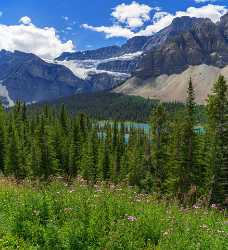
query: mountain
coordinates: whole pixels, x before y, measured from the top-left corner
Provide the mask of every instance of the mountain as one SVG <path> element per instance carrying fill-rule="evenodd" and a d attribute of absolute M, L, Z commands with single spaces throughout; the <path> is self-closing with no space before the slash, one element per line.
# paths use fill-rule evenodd
<path fill-rule="evenodd" d="M 210 19 L 185 17 L 175 18 L 169 26 L 149 37 L 141 36 L 131 38 L 121 46 L 110 46 L 94 50 L 82 51 L 70 53 L 64 53 L 51 62 L 43 60 L 35 55 L 23 53 L 18 51 L 10 52 L 4 50 L 0 51 L 0 92 L 1 100 L 4 104 L 9 106 L 19 99 L 28 103 L 37 102 L 70 96 L 76 93 L 84 93 L 108 90 L 113 92 L 140 96 L 153 99 L 159 99 L 163 101 L 185 101 L 187 84 L 191 76 L 196 92 L 196 101 L 200 104 L 204 102 L 219 74 L 224 74 L 228 80 L 228 14 L 225 14 L 218 23 L 213 23 Z"/>
<path fill-rule="evenodd" d="M 209 19 L 202 19 L 183 17 L 175 19 L 171 25 L 154 36 L 145 47 L 143 56 L 141 57 L 133 77 L 115 90 L 117 92 L 133 95 L 140 95 L 146 97 L 160 99 L 164 101 L 184 101 L 186 96 L 187 81 L 192 77 L 194 86 L 196 90 L 196 99 L 198 103 L 204 103 L 211 90 L 213 84 L 222 72 L 228 80 L 227 64 L 228 66 L 228 14 L 223 17 L 219 23 L 215 24 Z M 158 39 L 162 36 L 162 40 Z M 153 41 L 152 46 L 150 41 Z"/>
<path fill-rule="evenodd" d="M 160 99 L 166 101 L 185 101 L 187 81 L 193 75 L 194 85 L 196 89 L 196 101 L 203 104 L 214 82 L 221 72 L 227 76 L 228 54 L 228 14 L 225 14 L 218 23 L 213 23 L 210 19 L 204 18 L 192 18 L 187 16 L 175 18 L 169 26 L 149 37 L 134 37 L 121 47 L 116 46 L 103 48 L 96 50 L 73 53 L 74 54 L 64 54 L 58 59 L 66 64 L 70 62 L 77 68 L 78 64 L 82 64 L 80 70 L 84 67 L 89 63 L 91 67 L 87 67 L 87 75 L 84 80 L 90 75 L 90 68 L 93 75 L 93 81 L 96 82 L 96 77 L 99 73 L 99 71 L 106 72 L 108 77 L 115 83 L 115 75 L 122 75 L 124 83 L 116 83 L 117 87 L 113 84 L 114 92 L 122 93 L 130 95 L 138 95 L 146 97 Z"/>
<path fill-rule="evenodd" d="M 88 91 L 90 88 L 90 84 L 77 77 L 66 67 L 59 65 L 47 63 L 38 57 L 32 54 L 23 53 L 18 51 L 10 52 L 3 50 L 0 53 L 0 90 L 1 96 L 5 97 L 5 104 L 12 105 L 17 100 L 22 100 L 27 103 L 36 102 L 49 99 L 54 99 L 63 96 L 67 96 L 77 92 Z"/>

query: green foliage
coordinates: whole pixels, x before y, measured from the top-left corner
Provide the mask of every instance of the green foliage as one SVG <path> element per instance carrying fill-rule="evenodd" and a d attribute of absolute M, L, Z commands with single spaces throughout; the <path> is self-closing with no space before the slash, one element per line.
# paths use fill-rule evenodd
<path fill-rule="evenodd" d="M 148 122 L 150 117 L 151 110 L 154 106 L 155 108 L 159 102 L 156 100 L 145 99 L 145 98 L 134 96 L 128 96 L 126 95 L 108 92 L 100 92 L 96 93 L 79 94 L 65 98 L 61 98 L 57 100 L 45 103 L 41 103 L 35 104 L 28 106 L 28 110 L 29 114 L 34 114 L 34 112 L 40 112 L 46 104 L 47 105 L 54 107 L 57 112 L 62 113 L 63 104 L 64 102 L 64 107 L 73 115 L 77 115 L 80 113 L 84 113 L 93 118 L 101 120 L 112 120 L 127 121 Z M 165 105 L 168 111 L 173 113 L 184 108 L 184 105 L 180 103 L 166 103 Z M 198 111 L 200 119 L 204 119 L 202 115 L 204 108 L 201 106 L 199 106 Z"/>
<path fill-rule="evenodd" d="M 215 209 L 209 209 L 195 208 L 186 210 L 178 208 L 175 203 L 159 202 L 151 195 L 137 194 L 134 189 L 130 190 L 125 188 L 117 187 L 111 191 L 101 185 L 94 188 L 77 183 L 67 186 L 59 182 L 55 182 L 48 185 L 38 187 L 27 184 L 16 186 L 1 180 L 0 187 L 0 209 L 1 213 L 0 238 L 0 249 L 60 249 L 66 250 L 75 249 L 162 249 L 191 249 L 214 250 L 227 249 L 228 245 L 227 237 L 228 229 L 224 215 Z"/>
<path fill-rule="evenodd" d="M 220 76 L 218 80 L 214 86 L 213 94 L 209 98 L 207 109 L 208 107 L 209 124 L 211 140 L 211 149 L 210 153 L 212 154 L 212 167 L 214 176 L 212 192 L 211 203 L 218 203 L 224 206 L 228 207 L 228 88 L 225 80 L 223 76 Z"/>

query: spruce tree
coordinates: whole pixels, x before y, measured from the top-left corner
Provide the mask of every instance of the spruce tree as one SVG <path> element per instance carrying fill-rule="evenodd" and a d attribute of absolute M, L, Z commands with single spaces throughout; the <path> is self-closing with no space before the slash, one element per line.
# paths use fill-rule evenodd
<path fill-rule="evenodd" d="M 0 172 L 3 173 L 4 173 L 5 158 L 6 148 L 6 134 L 5 121 L 6 123 L 5 118 L 5 114 L 2 106 L 0 103 Z"/>
<path fill-rule="evenodd" d="M 228 88 L 225 80 L 223 76 L 220 76 L 218 80 L 215 84 L 213 90 L 213 95 L 209 96 L 207 108 L 208 110 L 209 124 L 209 128 L 211 133 L 212 139 L 211 143 L 213 156 L 212 167 L 214 176 L 213 180 L 212 189 L 211 202 L 214 203 L 219 204 L 223 206 L 228 207 Z"/>
<path fill-rule="evenodd" d="M 157 187 L 161 190 L 165 181 L 166 175 L 167 153 L 168 131 L 168 127 L 167 114 L 165 108 L 163 104 L 159 104 L 154 111 L 152 115 L 151 121 L 152 131 L 152 164 L 154 171 L 155 176 L 157 183 Z"/>

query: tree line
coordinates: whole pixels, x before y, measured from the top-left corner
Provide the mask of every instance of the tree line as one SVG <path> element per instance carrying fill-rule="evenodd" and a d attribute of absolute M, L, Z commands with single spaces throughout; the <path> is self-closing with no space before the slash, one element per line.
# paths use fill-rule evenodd
<path fill-rule="evenodd" d="M 67 97 L 63 97 L 58 99 L 43 103 L 37 103 L 29 105 L 28 112 L 31 113 L 36 112 L 40 112 L 45 104 L 50 105 L 59 112 L 63 103 L 67 109 L 69 113 L 75 116 L 81 113 L 85 113 L 91 118 L 102 120 L 111 119 L 121 121 L 148 122 L 152 108 L 157 106 L 159 102 L 158 100 L 144 99 L 146 98 L 135 96 L 128 96 L 123 94 L 107 92 L 96 92 L 92 93 L 79 93 L 75 95 Z M 164 104 L 168 112 L 175 112 L 184 108 L 184 104 L 178 103 L 173 102 L 171 103 L 166 103 Z M 202 113 L 203 109 L 204 108 L 200 106 L 198 107 L 201 118 L 203 118 Z"/>
<path fill-rule="evenodd" d="M 183 110 L 174 113 L 167 111 L 165 105 L 161 103 L 154 107 L 151 113 L 151 129 L 150 133 L 135 127 L 126 127 L 124 123 L 120 123 L 116 121 L 108 122 L 104 126 L 82 113 L 72 117 L 63 104 L 61 108 L 61 112 L 57 112 L 47 105 L 38 113 L 28 116 L 27 106 L 19 101 L 11 111 L 5 111 L 1 106 L 0 113 L 0 172 L 6 176 L 13 176 L 18 180 L 29 178 L 38 178 L 46 181 L 53 176 L 65 176 L 69 181 L 78 176 L 83 177 L 88 183 L 92 185 L 99 181 L 104 181 L 112 183 L 125 183 L 131 186 L 137 186 L 141 192 L 154 192 L 158 195 L 178 198 L 182 204 L 193 204 L 199 200 L 226 207 L 228 206 L 228 88 L 224 77 L 220 76 L 213 89 L 213 93 L 208 97 L 207 106 L 207 121 L 202 129 L 196 130 L 198 124 L 197 113 L 197 106 L 194 100 L 194 91 L 191 79 L 189 83 L 186 103 Z"/>

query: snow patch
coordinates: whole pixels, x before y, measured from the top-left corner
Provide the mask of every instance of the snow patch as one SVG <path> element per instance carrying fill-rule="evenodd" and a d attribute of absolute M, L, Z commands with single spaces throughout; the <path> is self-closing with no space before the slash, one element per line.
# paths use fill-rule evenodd
<path fill-rule="evenodd" d="M 66 61 L 56 61 L 57 64 L 63 65 L 68 68 L 78 77 L 84 80 L 91 74 L 97 74 L 106 73 L 114 76 L 121 77 L 129 77 L 129 74 L 117 72 L 108 71 L 104 70 L 97 70 L 97 67 L 100 63 L 107 62 L 107 60 L 76 60 L 68 61 L 64 60 Z"/>
<path fill-rule="evenodd" d="M 68 68 L 78 77 L 84 80 L 92 74 L 97 74 L 106 73 L 110 75 L 123 78 L 127 78 L 131 76 L 130 75 L 125 73 L 117 72 L 102 70 L 97 70 L 98 65 L 102 63 L 105 63 L 119 60 L 124 61 L 129 60 L 133 60 L 137 58 L 142 55 L 143 51 L 139 51 L 139 52 L 124 54 L 120 56 L 110 58 L 106 59 L 94 60 L 95 59 L 81 60 L 74 60 L 54 61 L 46 60 L 46 62 L 51 63 L 60 64 L 58 65 L 63 65 Z"/>
<path fill-rule="evenodd" d="M 4 87 L 3 83 L 2 85 L 3 81 L 0 81 L 0 97 L 2 97 L 6 99 L 8 104 L 4 106 L 6 106 L 11 107 L 15 105 L 14 101 L 10 98 L 9 93 L 6 87 L 5 85 Z"/>

